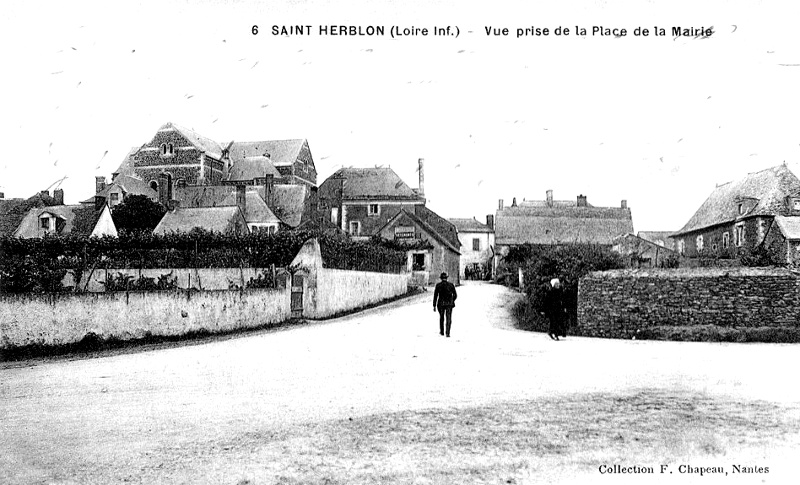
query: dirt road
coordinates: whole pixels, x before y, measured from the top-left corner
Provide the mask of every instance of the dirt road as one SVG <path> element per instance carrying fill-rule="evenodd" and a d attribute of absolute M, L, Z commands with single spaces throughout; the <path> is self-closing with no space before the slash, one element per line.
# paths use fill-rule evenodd
<path fill-rule="evenodd" d="M 216 471 L 248 468 L 244 454 L 229 453 L 235 437 L 258 436 L 267 441 L 295 426 L 427 410 L 474 409 L 481 406 L 512 407 L 517 403 L 574 399 L 578 396 L 685 395 L 700 396 L 712 403 L 767 403 L 780 422 L 797 424 L 800 390 L 788 376 L 800 367 L 799 347 L 790 345 L 647 342 L 570 338 L 556 343 L 544 335 L 511 329 L 507 308 L 516 295 L 501 287 L 481 283 L 460 286 L 451 339 L 440 337 L 429 293 L 339 319 L 194 345 L 85 359 L 3 364 L 0 372 L 0 483 L 208 483 L 200 477 L 225 475 L 224 483 L 247 483 L 230 474 L 214 475 Z M 771 434 L 764 447 L 784 451 L 796 434 L 794 427 L 787 438 Z"/>

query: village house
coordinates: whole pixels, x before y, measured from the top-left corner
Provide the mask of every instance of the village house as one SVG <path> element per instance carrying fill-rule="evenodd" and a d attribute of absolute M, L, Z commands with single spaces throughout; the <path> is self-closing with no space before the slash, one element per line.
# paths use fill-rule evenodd
<path fill-rule="evenodd" d="M 461 278 L 480 280 L 491 278 L 493 274 L 493 266 L 495 241 L 494 224 L 494 215 L 486 215 L 486 225 L 473 218 L 453 218 L 447 219 L 456 227 L 461 247 L 461 253 L 459 274 Z"/>
<path fill-rule="evenodd" d="M 717 186 L 684 226 L 670 237 L 675 241 L 676 252 L 689 259 L 706 258 L 710 260 L 733 260 L 745 252 L 761 247 L 773 249 L 782 261 L 791 263 L 800 260 L 800 235 L 797 230 L 800 213 L 800 181 L 784 164 L 749 174 L 741 179 Z"/>
<path fill-rule="evenodd" d="M 612 250 L 620 254 L 623 258 L 625 266 L 631 268 L 650 268 L 669 267 L 670 264 L 676 264 L 679 257 L 676 251 L 665 247 L 663 243 L 654 242 L 646 239 L 639 235 L 625 234 L 617 237 L 612 240 Z"/>
<path fill-rule="evenodd" d="M 0 193 L 0 237 L 7 236 L 13 236 L 22 221 L 31 209 L 49 206 L 63 205 L 63 190 L 55 189 L 52 197 L 48 190 L 42 191 L 26 199 L 18 198 L 6 199 L 3 193 Z"/>
<path fill-rule="evenodd" d="M 510 207 L 506 207 L 501 199 L 495 218 L 496 264 L 506 255 L 511 247 L 527 244 L 536 245 L 558 245 L 580 243 L 592 243 L 611 247 L 615 237 L 633 232 L 632 216 L 626 200 L 622 200 L 619 207 L 596 207 L 589 204 L 585 195 L 578 195 L 575 200 L 554 200 L 552 190 L 547 190 L 545 200 L 522 201 L 518 206 L 515 197 Z"/>
<path fill-rule="evenodd" d="M 81 204 L 63 205 L 63 190 L 58 189 L 54 191 L 53 205 L 31 207 L 19 223 L 12 236 L 22 238 L 39 238 L 49 236 L 64 236 L 69 235 L 95 237 L 110 236 L 117 237 L 117 232 L 109 207 L 105 204 L 98 208 Z M 43 191 L 42 196 L 48 195 Z"/>
<path fill-rule="evenodd" d="M 362 168 L 343 168 L 338 170 L 321 184 L 318 191 L 313 191 L 310 204 L 305 216 L 305 225 L 316 226 L 334 225 L 354 238 L 367 238 L 377 235 L 389 239 L 411 242 L 427 240 L 433 248 L 410 250 L 408 256 L 408 270 L 416 273 L 428 284 L 437 282 L 440 272 L 447 272 L 454 283 L 459 284 L 459 250 L 460 244 L 455 226 L 426 207 L 424 193 L 424 159 L 418 161 L 419 185 L 417 189 L 411 188 L 389 167 Z"/>

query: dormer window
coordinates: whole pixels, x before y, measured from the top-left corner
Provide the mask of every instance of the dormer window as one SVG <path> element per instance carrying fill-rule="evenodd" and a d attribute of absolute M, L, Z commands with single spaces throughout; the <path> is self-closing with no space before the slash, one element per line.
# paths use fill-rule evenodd
<path fill-rule="evenodd" d="M 800 199 L 794 199 L 793 202 L 793 206 L 794 210 L 796 210 L 800 211 Z"/>
<path fill-rule="evenodd" d="M 50 230 L 50 219 L 48 216 L 44 216 L 40 218 L 40 228 L 46 230 Z"/>
<path fill-rule="evenodd" d="M 745 212 L 745 206 L 743 203 L 739 203 L 738 206 L 738 211 L 739 215 L 743 215 Z"/>

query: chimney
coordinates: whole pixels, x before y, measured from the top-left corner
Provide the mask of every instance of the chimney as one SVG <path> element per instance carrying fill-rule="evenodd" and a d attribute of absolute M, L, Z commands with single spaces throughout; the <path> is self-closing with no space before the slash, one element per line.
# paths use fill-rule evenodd
<path fill-rule="evenodd" d="M 584 195 L 578 195 L 577 198 L 577 207 L 587 207 L 587 197 Z"/>
<path fill-rule="evenodd" d="M 97 194 L 103 191 L 106 187 L 106 178 L 103 176 L 97 176 L 95 177 L 96 181 L 96 191 L 95 193 Z"/>
<path fill-rule="evenodd" d="M 553 191 L 551 190 L 547 190 L 546 193 L 546 203 L 547 207 L 553 207 Z"/>
<path fill-rule="evenodd" d="M 49 192 L 48 190 L 44 190 L 40 192 L 40 195 L 47 197 L 49 197 Z"/>
<path fill-rule="evenodd" d="M 627 202 L 628 201 L 623 199 L 621 202 L 621 208 L 623 209 L 627 209 L 628 207 Z"/>
<path fill-rule="evenodd" d="M 236 204 L 239 208 L 243 216 L 246 214 L 246 185 L 236 185 Z"/>
<path fill-rule="evenodd" d="M 171 176 L 166 173 L 160 173 L 158 179 L 158 202 L 165 207 L 169 208 L 172 197 Z"/>
<path fill-rule="evenodd" d="M 486 215 L 486 224 L 490 229 L 494 230 L 494 215 L 488 214 L 490 215 Z"/>
<path fill-rule="evenodd" d="M 0 192 L 0 200 L 6 199 L 5 198 L 5 196 L 3 192 Z"/>
<path fill-rule="evenodd" d="M 499 210 L 503 210 L 504 208 L 504 201 L 503 199 L 499 199 L 499 203 L 498 208 Z"/>
<path fill-rule="evenodd" d="M 55 189 L 53 193 L 53 197 L 55 200 L 56 205 L 64 205 L 64 193 L 63 189 Z"/>
<path fill-rule="evenodd" d="M 267 205 L 270 209 L 273 209 L 274 203 L 274 174 L 265 174 L 265 190 L 264 194 L 265 201 Z"/>
<path fill-rule="evenodd" d="M 418 172 L 419 177 L 418 188 L 418 192 L 419 196 L 424 197 L 424 158 L 418 158 Z"/>
<path fill-rule="evenodd" d="M 516 197 L 513 197 L 512 199 L 512 203 L 511 207 L 517 207 Z"/>

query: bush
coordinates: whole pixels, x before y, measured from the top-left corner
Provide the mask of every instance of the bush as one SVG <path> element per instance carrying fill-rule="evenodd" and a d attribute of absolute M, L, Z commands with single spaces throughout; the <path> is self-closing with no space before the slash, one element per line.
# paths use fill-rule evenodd
<path fill-rule="evenodd" d="M 622 268 L 623 261 L 620 255 L 605 246 L 594 244 L 569 244 L 571 245 L 529 246 L 517 254 L 526 254 L 528 259 L 523 262 L 523 287 L 530 309 L 537 313 L 544 311 L 544 300 L 551 278 L 560 278 L 563 290 L 563 300 L 569 319 L 569 325 L 574 326 L 577 319 L 578 285 L 579 279 L 590 272 Z M 531 321 L 520 325 L 532 325 Z"/>

